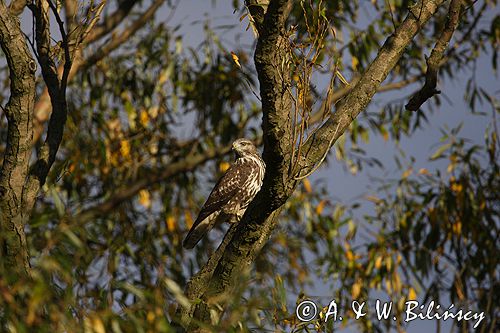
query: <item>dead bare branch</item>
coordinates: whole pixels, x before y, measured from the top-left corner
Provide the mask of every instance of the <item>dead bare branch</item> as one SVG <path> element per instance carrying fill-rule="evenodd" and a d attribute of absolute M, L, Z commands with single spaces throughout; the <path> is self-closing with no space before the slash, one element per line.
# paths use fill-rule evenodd
<path fill-rule="evenodd" d="M 36 23 L 35 37 L 39 62 L 42 70 L 42 74 L 48 90 L 52 107 L 52 114 L 49 121 L 47 135 L 44 144 L 38 149 L 38 159 L 30 169 L 30 173 L 24 189 L 25 197 L 25 207 L 30 212 L 41 187 L 44 184 L 49 171 L 54 161 L 62 139 L 67 116 L 66 89 L 68 76 L 71 69 L 72 60 L 70 55 L 68 37 L 61 19 L 54 4 L 49 0 L 37 0 L 36 3 L 30 4 L 29 7 L 33 13 Z M 62 77 L 59 80 L 57 68 L 51 55 L 51 41 L 49 23 L 49 7 L 52 11 L 58 24 L 62 38 L 62 46 L 65 54 Z"/>
<path fill-rule="evenodd" d="M 424 86 L 410 98 L 409 102 L 405 106 L 406 110 L 412 111 L 416 111 L 429 99 L 440 92 L 437 88 L 438 72 L 447 48 L 459 21 L 460 11 L 463 4 L 463 0 L 452 0 L 449 8 L 447 20 L 445 26 L 434 47 L 429 58 L 426 59 L 427 69 Z"/>

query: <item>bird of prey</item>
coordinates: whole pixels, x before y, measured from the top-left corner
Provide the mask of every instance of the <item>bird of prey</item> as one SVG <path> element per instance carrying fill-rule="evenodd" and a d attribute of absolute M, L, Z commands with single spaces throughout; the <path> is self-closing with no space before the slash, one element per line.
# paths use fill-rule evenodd
<path fill-rule="evenodd" d="M 183 242 L 183 247 L 187 249 L 193 248 L 205 234 L 217 224 L 225 222 L 234 223 L 239 221 L 250 203 L 261 188 L 265 171 L 265 164 L 259 155 L 257 149 L 250 140 L 243 138 L 235 140 L 232 147 L 237 156 L 236 160 L 219 180 L 214 187 L 187 235 Z"/>

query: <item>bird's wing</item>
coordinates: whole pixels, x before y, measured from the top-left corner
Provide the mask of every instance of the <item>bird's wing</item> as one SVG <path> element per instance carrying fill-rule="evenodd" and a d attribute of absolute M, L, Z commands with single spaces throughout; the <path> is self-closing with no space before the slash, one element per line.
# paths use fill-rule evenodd
<path fill-rule="evenodd" d="M 191 248 L 214 226 L 216 216 L 211 216 L 212 214 L 217 213 L 228 203 L 230 199 L 234 197 L 243 186 L 250 174 L 250 170 L 251 166 L 242 159 L 238 159 L 218 181 L 212 190 L 207 200 L 203 206 L 197 218 L 191 228 L 183 243 L 185 248 Z"/>
<path fill-rule="evenodd" d="M 198 223 L 213 213 L 221 209 L 242 188 L 251 172 L 251 166 L 242 159 L 238 159 L 219 180 L 214 187 L 202 208 L 196 220 L 193 225 L 194 228 Z"/>

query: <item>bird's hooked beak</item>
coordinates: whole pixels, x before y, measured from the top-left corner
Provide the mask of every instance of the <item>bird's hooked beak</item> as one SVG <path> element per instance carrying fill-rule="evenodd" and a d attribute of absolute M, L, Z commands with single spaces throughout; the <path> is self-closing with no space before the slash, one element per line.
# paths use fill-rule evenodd
<path fill-rule="evenodd" d="M 237 158 L 240 156 L 239 149 L 238 151 L 239 144 L 235 142 L 234 142 L 231 149 L 235 156 L 235 158 Z"/>

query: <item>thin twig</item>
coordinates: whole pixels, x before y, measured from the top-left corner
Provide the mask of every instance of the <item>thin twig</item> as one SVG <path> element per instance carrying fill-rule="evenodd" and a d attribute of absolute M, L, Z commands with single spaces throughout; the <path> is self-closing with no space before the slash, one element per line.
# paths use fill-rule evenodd
<path fill-rule="evenodd" d="M 62 78 L 60 84 L 60 90 L 61 88 L 60 94 L 65 94 L 68 78 L 69 73 L 71 69 L 72 61 L 70 54 L 68 37 L 64 27 L 64 24 L 58 12 L 56 7 L 51 0 L 47 0 L 48 3 L 53 13 L 58 24 L 62 39 L 62 46 L 64 50 L 65 56 L 65 60 L 63 73 Z"/>
<path fill-rule="evenodd" d="M 397 29 L 392 8 L 390 1 L 391 0 L 386 0 L 386 2 L 389 8 L 391 19 L 394 29 L 395 30 Z"/>
<path fill-rule="evenodd" d="M 305 175 L 304 176 L 300 176 L 294 177 L 294 180 L 301 180 L 308 177 L 317 170 L 322 163 L 325 159 L 336 137 L 340 124 L 339 122 L 335 131 L 323 156 L 318 163 L 314 166 L 312 170 Z"/>
<path fill-rule="evenodd" d="M 458 23 L 460 15 L 460 10 L 462 6 L 463 0 L 452 0 L 450 4 L 447 20 L 445 26 L 434 47 L 429 58 L 426 59 L 427 67 L 425 82 L 424 86 L 412 96 L 405 108 L 410 111 L 416 111 L 429 99 L 435 95 L 440 93 L 440 91 L 436 89 L 439 68 L 445 52 Z"/>

